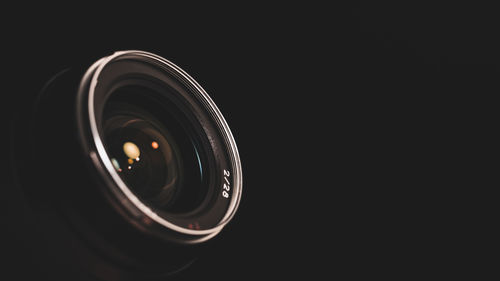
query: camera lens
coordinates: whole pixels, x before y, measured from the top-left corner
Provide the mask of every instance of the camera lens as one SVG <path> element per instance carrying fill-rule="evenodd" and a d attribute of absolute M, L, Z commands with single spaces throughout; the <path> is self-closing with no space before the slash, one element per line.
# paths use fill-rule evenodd
<path fill-rule="evenodd" d="M 180 68 L 164 58 L 143 51 L 123 51 L 101 59 L 88 69 L 80 83 L 77 100 L 77 121 L 79 137 L 85 153 L 91 157 L 92 167 L 106 182 L 105 192 L 111 204 L 133 224 L 145 231 L 168 240 L 184 243 L 196 243 L 204 241 L 216 235 L 232 218 L 238 206 L 241 194 L 241 166 L 237 149 L 229 127 L 212 100 L 196 81 Z"/>
<path fill-rule="evenodd" d="M 16 120 L 12 146 L 13 171 L 27 211 L 23 218 L 33 246 L 29 253 L 37 253 L 36 263 L 45 270 L 56 272 L 67 269 L 59 280 L 70 280 L 76 276 L 88 276 L 93 280 L 162 280 L 188 267 L 208 245 L 204 243 L 219 233 L 235 215 L 241 197 L 242 173 L 238 150 L 228 125 L 214 102 L 196 81 L 172 62 L 151 53 L 140 51 L 120 51 L 94 62 L 61 71 L 46 83 L 39 94 L 33 97 L 33 108 L 23 105 Z M 27 217 L 33 217 L 32 223 L 27 223 Z"/>

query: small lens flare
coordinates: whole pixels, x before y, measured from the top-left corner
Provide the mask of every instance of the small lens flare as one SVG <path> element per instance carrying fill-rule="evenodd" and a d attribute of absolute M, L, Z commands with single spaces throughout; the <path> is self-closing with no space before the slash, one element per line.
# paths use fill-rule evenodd
<path fill-rule="evenodd" d="M 123 150 L 124 152 L 129 158 L 134 159 L 138 158 L 140 155 L 140 150 L 136 144 L 132 142 L 125 142 L 123 146 Z"/>
<path fill-rule="evenodd" d="M 151 145 L 153 149 L 158 149 L 159 145 L 156 141 L 153 141 Z"/>
<path fill-rule="evenodd" d="M 131 166 L 134 162 L 134 160 L 129 158 L 128 161 L 128 162 Z"/>
<path fill-rule="evenodd" d="M 118 172 L 120 172 L 123 170 L 120 168 L 119 161 L 118 163 L 117 159 L 113 158 L 111 160 L 113 165 Z"/>

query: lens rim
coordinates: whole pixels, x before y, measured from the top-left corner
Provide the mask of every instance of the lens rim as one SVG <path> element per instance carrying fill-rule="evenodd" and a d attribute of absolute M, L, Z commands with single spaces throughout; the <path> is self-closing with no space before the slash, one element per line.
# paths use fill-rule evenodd
<path fill-rule="evenodd" d="M 136 218 L 133 223 L 146 230 L 159 229 L 165 231 L 173 235 L 176 240 L 187 243 L 197 243 L 205 241 L 216 235 L 233 218 L 240 202 L 242 190 L 242 172 L 241 163 L 236 143 L 227 123 L 218 108 L 202 87 L 188 74 L 179 67 L 166 59 L 151 53 L 137 50 L 129 50 L 116 52 L 95 62 L 87 71 L 81 80 L 78 91 L 77 119 L 80 136 L 84 150 L 88 155 L 108 186 L 113 185 L 118 187 L 118 193 L 116 189 L 112 190 L 113 196 L 119 197 L 118 201 Z M 115 170 L 98 130 L 99 125 L 96 116 L 95 102 L 96 88 L 104 68 L 112 62 L 124 58 L 133 59 L 148 63 L 154 63 L 155 67 L 159 67 L 175 77 L 182 85 L 186 86 L 203 107 L 210 115 L 223 139 L 224 146 L 230 162 L 232 171 L 232 191 L 229 204 L 225 214 L 218 224 L 208 229 L 191 229 L 176 224 L 158 214 L 138 198 L 128 187 Z"/>

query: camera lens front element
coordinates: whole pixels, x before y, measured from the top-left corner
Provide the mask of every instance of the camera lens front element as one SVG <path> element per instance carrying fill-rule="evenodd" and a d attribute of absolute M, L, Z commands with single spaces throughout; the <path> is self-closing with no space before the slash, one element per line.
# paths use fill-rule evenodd
<path fill-rule="evenodd" d="M 134 225 L 145 231 L 168 240 L 184 243 L 198 243 L 209 239 L 221 231 L 234 215 L 239 204 L 242 186 L 242 173 L 238 151 L 229 127 L 215 104 L 197 82 L 181 69 L 169 61 L 156 55 L 140 51 L 123 51 L 101 59 L 89 68 L 81 81 L 78 94 L 77 120 L 81 142 L 85 153 L 90 156 L 94 168 L 105 179 L 107 197 L 111 204 Z"/>

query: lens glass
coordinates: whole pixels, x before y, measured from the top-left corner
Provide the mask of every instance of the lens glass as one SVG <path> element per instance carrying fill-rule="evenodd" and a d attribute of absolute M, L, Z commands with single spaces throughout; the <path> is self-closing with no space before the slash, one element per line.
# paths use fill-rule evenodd
<path fill-rule="evenodd" d="M 196 139 L 183 121 L 182 112 L 164 100 L 155 99 L 156 94 L 152 90 L 137 86 L 130 86 L 121 88 L 113 92 L 104 110 L 104 138 L 110 159 L 115 169 L 129 188 L 143 201 L 151 207 L 170 213 L 189 212 L 199 206 L 207 192 L 203 176 L 202 156 L 200 154 L 200 147 Z"/>

